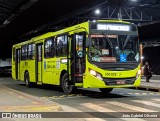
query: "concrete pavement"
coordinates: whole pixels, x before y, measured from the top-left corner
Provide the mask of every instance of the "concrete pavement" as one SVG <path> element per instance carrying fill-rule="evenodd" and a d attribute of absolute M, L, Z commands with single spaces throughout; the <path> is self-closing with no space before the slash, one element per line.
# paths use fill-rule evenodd
<path fill-rule="evenodd" d="M 59 112 L 68 112 L 72 113 L 68 116 L 73 118 L 56 118 L 48 119 L 50 118 L 38 119 L 0 119 L 0 121 L 22 121 L 20 120 L 29 121 L 27 120 L 34 121 L 65 121 L 101 121 L 113 121 L 117 120 L 124 121 L 122 120 L 129 121 L 151 121 L 152 119 L 152 118 L 147 119 L 137 118 L 116 118 L 110 119 L 112 118 L 107 117 L 107 119 L 103 118 L 89 118 L 85 117 L 81 119 L 79 118 L 73 117 L 71 116 L 73 116 L 77 115 L 73 112 L 83 113 L 84 112 L 96 112 L 96 114 L 103 111 L 112 113 L 133 112 L 137 113 L 144 112 L 152 112 L 155 114 L 160 111 L 160 93 L 158 92 L 152 92 L 143 90 L 127 89 L 119 88 L 121 89 L 114 89 L 110 94 L 106 95 L 101 94 L 99 90 L 98 89 L 94 89 L 86 90 L 84 89 L 80 91 L 82 95 L 82 96 L 77 95 L 77 96 L 70 97 L 70 96 L 65 97 L 63 92 L 57 89 L 54 89 L 54 87 L 46 88 L 43 89 L 38 86 L 34 88 L 27 88 L 23 83 L 15 81 L 12 79 L 6 78 L 8 79 L 2 78 L 4 80 L 0 80 L 0 99 L 2 102 L 0 105 L 4 107 L 2 111 L 12 111 L 14 112 L 20 109 L 22 110 L 28 108 L 28 113 L 33 108 L 38 108 L 38 112 L 44 112 L 44 111 L 40 106 L 40 105 L 47 106 L 46 104 L 55 104 L 57 103 L 61 105 L 62 111 Z M 153 120 L 155 121 L 159 121 L 159 119 L 155 118 Z M 59 96 L 59 98 L 54 98 L 55 96 Z M 12 107 L 13 110 L 7 108 Z M 22 107 L 26 105 L 26 107 Z M 91 115 L 95 117 L 97 116 Z"/>
<path fill-rule="evenodd" d="M 9 87 L 5 86 L 6 82 L 2 80 L 1 79 L 0 91 L 1 92 L 0 95 L 1 99 L 0 104 L 0 112 L 15 112 L 13 111 L 22 112 L 49 112 L 62 111 L 62 107 L 58 104 L 53 102 L 50 102 L 44 97 L 45 98 L 41 97 L 41 98 L 31 95 L 27 94 L 22 91 L 19 91 L 14 89 L 8 88 Z M 149 83 L 145 81 L 145 77 L 142 76 L 141 83 L 140 87 L 136 87 L 136 89 L 140 89 L 152 91 L 156 91 L 160 92 L 160 74 L 159 76 L 155 75 L 154 74 L 152 78 L 151 78 Z M 15 83 L 14 81 L 13 83 Z"/>
<path fill-rule="evenodd" d="M 146 82 L 146 80 L 144 76 L 142 76 L 141 83 L 142 84 L 138 87 L 135 88 L 137 89 L 141 89 L 153 91 L 157 91 L 160 92 L 160 75 L 153 75 L 151 79 L 150 78 L 150 82 Z"/>
<path fill-rule="evenodd" d="M 50 102 L 49 100 L 45 99 L 44 99 L 27 94 L 13 89 L 9 88 L 4 85 L 0 85 L 0 112 L 53 112 L 60 111 L 62 110 L 60 105 L 58 103 Z"/>

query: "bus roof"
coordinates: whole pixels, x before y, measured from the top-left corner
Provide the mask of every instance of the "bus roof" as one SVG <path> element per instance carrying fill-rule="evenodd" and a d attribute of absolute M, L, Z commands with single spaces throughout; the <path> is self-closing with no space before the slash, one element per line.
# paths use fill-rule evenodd
<path fill-rule="evenodd" d="M 13 45 L 13 47 L 16 47 L 30 43 L 42 40 L 46 38 L 52 37 L 56 35 L 60 35 L 61 34 L 66 33 L 79 28 L 83 29 L 84 28 L 88 28 L 87 32 L 89 29 L 89 22 L 93 22 L 91 21 L 86 21 L 88 22 L 84 22 L 70 27 L 68 27 L 64 29 L 59 30 L 54 32 L 49 32 L 38 36 L 34 37 L 29 40 L 16 44 Z M 95 20 L 98 22 L 109 22 L 113 23 L 111 22 L 117 23 L 132 24 L 129 22 L 124 21 L 120 20 Z"/>

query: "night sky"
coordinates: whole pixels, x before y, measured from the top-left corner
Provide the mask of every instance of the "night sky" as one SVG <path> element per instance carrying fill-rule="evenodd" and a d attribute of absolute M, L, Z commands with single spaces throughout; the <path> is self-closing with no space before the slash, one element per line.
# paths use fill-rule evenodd
<path fill-rule="evenodd" d="M 152 24 L 144 26 L 138 27 L 139 31 L 139 36 L 140 40 L 145 40 L 155 38 L 160 38 L 160 22 L 158 23 Z"/>
<path fill-rule="evenodd" d="M 156 74 L 160 75 L 160 46 L 156 46 L 158 47 L 145 47 L 143 50 L 143 55 L 144 57 L 143 64 L 147 61 L 152 69 L 152 71 L 155 75 Z M 157 24 L 153 24 L 145 26 L 139 28 L 139 32 L 140 40 L 147 41 L 145 40 L 150 40 L 154 39 L 159 38 L 160 41 L 160 23 L 155 23 Z"/>

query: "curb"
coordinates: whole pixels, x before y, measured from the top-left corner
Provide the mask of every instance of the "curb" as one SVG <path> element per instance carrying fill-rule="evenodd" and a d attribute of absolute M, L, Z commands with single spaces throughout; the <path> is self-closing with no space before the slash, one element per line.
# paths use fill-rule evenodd
<path fill-rule="evenodd" d="M 61 106 L 53 104 L 49 105 L 40 105 L 26 106 L 28 105 L 24 106 L 11 106 L 7 107 L 9 106 L 6 107 L 6 106 L 2 108 L 0 108 L 2 110 L 5 112 L 16 112 L 14 111 L 19 112 L 55 112 L 62 111 L 62 110 Z"/>

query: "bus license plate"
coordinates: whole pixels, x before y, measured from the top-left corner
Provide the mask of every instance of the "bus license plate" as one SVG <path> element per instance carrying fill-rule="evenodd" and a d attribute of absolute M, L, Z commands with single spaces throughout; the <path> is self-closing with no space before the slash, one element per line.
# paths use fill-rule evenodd
<path fill-rule="evenodd" d="M 120 84 L 125 84 L 125 81 L 123 80 L 119 80 L 118 79 L 117 84 L 122 85 Z"/>

